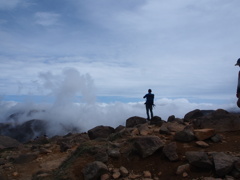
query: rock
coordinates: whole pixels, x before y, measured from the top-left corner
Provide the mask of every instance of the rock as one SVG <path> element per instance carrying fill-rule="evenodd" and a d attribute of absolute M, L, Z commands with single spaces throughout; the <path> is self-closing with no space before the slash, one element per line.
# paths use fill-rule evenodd
<path fill-rule="evenodd" d="M 208 115 L 203 117 L 197 118 L 193 123 L 195 129 L 201 129 L 208 128 L 215 129 L 216 132 L 236 131 L 240 130 L 240 117 L 236 114 L 231 114 L 224 110 L 219 109 Z"/>
<path fill-rule="evenodd" d="M 187 113 L 184 117 L 184 121 L 187 122 L 189 122 L 193 119 L 200 117 L 204 115 L 201 111 L 202 110 L 196 109 L 192 111 Z"/>
<path fill-rule="evenodd" d="M 90 139 L 93 140 L 91 139 L 102 138 L 108 138 L 108 136 L 113 133 L 114 133 L 114 128 L 113 128 L 109 126 L 98 126 L 94 128 L 89 130 L 88 133 Z"/>
<path fill-rule="evenodd" d="M 167 122 L 173 122 L 175 120 L 175 116 L 174 115 L 170 115 L 172 116 L 169 116 Z"/>
<path fill-rule="evenodd" d="M 110 180 L 110 175 L 108 174 L 103 174 L 100 179 L 103 180 Z"/>
<path fill-rule="evenodd" d="M 126 177 L 129 173 L 127 169 L 125 167 L 121 166 L 119 169 L 119 170 L 121 174 L 121 176 Z"/>
<path fill-rule="evenodd" d="M 118 148 L 114 148 L 112 149 L 108 149 L 108 155 L 113 158 L 119 158 L 121 156 L 120 151 L 120 149 Z"/>
<path fill-rule="evenodd" d="M 98 161 L 94 161 L 94 162 L 88 164 L 83 168 L 82 172 L 84 176 L 84 179 L 87 180 L 94 180 L 99 179 L 102 175 L 107 173 L 108 171 L 108 170 L 107 166 L 103 163 Z"/>
<path fill-rule="evenodd" d="M 115 169 L 114 168 L 113 173 L 112 175 L 113 179 L 118 179 L 121 175 L 120 171 L 118 170 L 120 169 Z"/>
<path fill-rule="evenodd" d="M 145 124 L 147 122 L 145 118 L 140 117 L 136 116 L 132 117 L 131 117 L 126 120 L 126 127 L 128 128 L 133 127 L 140 124 Z"/>
<path fill-rule="evenodd" d="M 141 136 L 143 137 L 138 137 L 132 138 L 132 140 L 133 144 L 136 149 L 137 152 L 144 158 L 151 155 L 156 151 L 164 146 L 164 144 L 161 139 L 157 136 Z"/>
<path fill-rule="evenodd" d="M 190 164 L 191 165 L 192 165 L 199 168 L 203 169 L 207 169 L 208 170 L 212 169 L 213 165 L 211 161 L 209 159 L 207 153 L 203 152 L 193 151 L 188 151 L 187 153 L 186 151 L 186 155 L 185 153 L 187 159 Z"/>
<path fill-rule="evenodd" d="M 213 129 L 194 129 L 194 131 L 193 131 L 196 138 L 201 141 L 204 140 L 208 139 L 215 135 L 215 130 Z"/>
<path fill-rule="evenodd" d="M 163 123 L 163 119 L 162 121 L 161 117 L 155 116 L 151 119 L 150 124 L 151 125 L 161 126 Z"/>
<path fill-rule="evenodd" d="M 190 170 L 190 165 L 189 164 L 186 164 L 178 166 L 176 173 L 178 175 L 183 174 L 185 172 Z"/>
<path fill-rule="evenodd" d="M 173 142 L 169 144 L 164 146 L 163 148 L 163 152 L 167 158 L 171 161 L 177 161 L 179 157 L 178 156 L 177 152 L 176 151 L 177 147 L 176 142 Z"/>
<path fill-rule="evenodd" d="M 115 127 L 115 132 L 119 132 L 125 128 L 124 126 L 120 125 L 116 128 Z"/>
<path fill-rule="evenodd" d="M 60 145 L 60 150 L 61 152 L 65 152 L 72 147 L 70 146 L 72 145 L 67 144 L 69 143 L 62 142 L 58 145 Z"/>
<path fill-rule="evenodd" d="M 0 136 L 0 146 L 3 148 L 0 148 L 1 149 L 6 148 L 10 148 L 19 147 L 17 146 L 21 145 L 21 143 L 15 139 L 12 138 L 7 136 Z"/>
<path fill-rule="evenodd" d="M 96 146 L 94 149 L 93 147 L 92 154 L 94 154 L 95 160 L 98 161 L 103 162 L 103 163 L 107 162 L 109 158 L 108 156 L 107 149 L 105 147 L 101 146 Z"/>
<path fill-rule="evenodd" d="M 201 147 L 205 148 L 209 147 L 209 144 L 205 143 L 207 142 L 201 141 L 196 141 L 196 145 L 200 146 Z"/>
<path fill-rule="evenodd" d="M 188 129 L 185 129 L 183 130 L 175 133 L 177 134 L 174 135 L 174 139 L 178 141 L 185 142 L 190 142 L 194 140 L 195 140 L 196 137 L 195 136 L 192 130 Z"/>
<path fill-rule="evenodd" d="M 223 137 L 221 135 L 217 134 L 216 134 L 215 135 L 211 137 L 211 140 L 216 143 L 221 142 L 222 142 Z"/>
<path fill-rule="evenodd" d="M 159 133 L 161 134 L 165 134 L 170 135 L 171 133 L 169 129 L 168 130 L 167 126 L 165 122 L 160 128 Z"/>
<path fill-rule="evenodd" d="M 149 134 L 150 134 L 150 128 L 149 130 L 148 125 L 146 122 L 145 124 L 141 124 L 136 126 L 138 128 L 139 134 L 145 136 Z"/>
<path fill-rule="evenodd" d="M 236 157 L 231 156 L 226 154 L 222 152 L 218 153 L 213 154 L 213 159 L 215 167 L 216 174 L 221 177 L 227 175 L 233 168 L 235 160 L 236 161 L 237 161 Z"/>
<path fill-rule="evenodd" d="M 184 129 L 186 126 L 175 121 L 173 122 L 164 124 L 166 125 L 166 127 L 170 130 L 168 131 L 174 132 L 178 132 L 184 130 Z"/>
<path fill-rule="evenodd" d="M 151 178 L 152 176 L 151 172 L 149 171 L 143 171 L 143 177 L 146 178 Z"/>

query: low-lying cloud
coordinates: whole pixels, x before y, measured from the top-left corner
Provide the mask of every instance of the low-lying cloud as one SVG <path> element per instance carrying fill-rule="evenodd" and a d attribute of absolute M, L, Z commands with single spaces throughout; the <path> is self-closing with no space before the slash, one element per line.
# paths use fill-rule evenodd
<path fill-rule="evenodd" d="M 85 132 L 94 127 L 99 125 L 103 125 L 115 127 L 119 125 L 125 125 L 126 119 L 133 116 L 147 117 L 146 116 L 144 101 L 138 102 L 133 102 L 125 103 L 121 102 L 107 103 L 99 103 L 95 101 L 96 94 L 95 93 L 94 81 L 89 74 L 82 75 L 80 72 L 72 68 L 63 70 L 63 72 L 57 75 L 47 72 L 39 74 L 39 86 L 46 90 L 47 94 L 55 97 L 54 103 L 39 103 L 31 102 L 21 103 L 1 101 L 0 104 L 0 122 L 5 123 L 20 124 L 33 119 L 45 120 L 48 125 L 47 132 L 47 136 L 62 135 L 72 132 Z M 213 110 L 221 108 L 231 111 L 237 111 L 238 109 L 234 103 L 226 105 L 216 105 L 208 103 L 192 103 L 185 99 L 174 99 L 162 98 L 155 100 L 155 106 L 153 110 L 155 116 L 160 116 L 163 120 L 167 120 L 169 116 L 174 115 L 179 118 L 183 118 L 186 113 L 195 109 L 209 110 L 209 109 Z M 8 117 L 14 113 L 18 113 L 17 118 L 10 118 Z M 76 103 L 76 97 L 80 97 L 79 96 L 83 98 Z"/>

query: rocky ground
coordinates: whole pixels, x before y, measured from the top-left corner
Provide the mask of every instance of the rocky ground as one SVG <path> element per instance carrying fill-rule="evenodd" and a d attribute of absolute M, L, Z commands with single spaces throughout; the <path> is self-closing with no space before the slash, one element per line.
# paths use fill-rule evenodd
<path fill-rule="evenodd" d="M 146 122 L 145 118 L 137 117 L 132 117 L 126 120 L 126 126 L 120 126 L 115 129 L 107 126 L 99 126 L 92 129 L 85 133 L 69 134 L 65 136 L 59 136 L 48 138 L 43 136 L 26 143 L 20 143 L 14 139 L 6 136 L 0 136 L 0 180 L 65 180 L 100 179 L 104 180 L 111 179 L 120 179 L 127 180 L 134 179 L 138 180 L 185 179 L 198 180 L 203 179 L 207 180 L 216 179 L 240 179 L 240 119 L 238 114 L 234 114 L 221 110 L 208 112 L 196 110 L 189 113 L 182 119 L 175 118 L 174 116 L 170 117 L 167 122 L 163 121 L 159 117 L 155 117 L 151 122 Z"/>

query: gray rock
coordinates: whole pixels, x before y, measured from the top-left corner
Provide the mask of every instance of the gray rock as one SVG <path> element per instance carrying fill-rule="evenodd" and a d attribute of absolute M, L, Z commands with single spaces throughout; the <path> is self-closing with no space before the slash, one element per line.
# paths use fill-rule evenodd
<path fill-rule="evenodd" d="M 144 158 L 151 155 L 156 151 L 164 146 L 164 144 L 161 139 L 157 136 L 143 136 L 141 137 L 132 138 L 131 142 L 132 141 L 135 148 L 140 155 Z"/>
<path fill-rule="evenodd" d="M 177 151 L 177 147 L 176 142 L 173 142 L 169 144 L 164 146 L 163 151 L 163 152 L 167 158 L 171 161 L 177 161 L 179 159 L 176 149 Z"/>
<path fill-rule="evenodd" d="M 137 125 L 146 123 L 147 122 L 145 118 L 140 117 L 136 116 L 132 117 L 131 117 L 126 120 L 126 127 L 128 128 L 133 127 Z"/>
<path fill-rule="evenodd" d="M 193 119 L 200 117 L 204 115 L 201 111 L 202 110 L 196 109 L 192 111 L 187 113 L 184 117 L 184 121 L 187 122 L 191 121 Z"/>
<path fill-rule="evenodd" d="M 190 142 L 194 140 L 195 140 L 196 137 L 195 136 L 192 130 L 188 129 L 185 129 L 183 130 L 175 133 L 177 134 L 174 135 L 174 139 L 178 141 L 185 142 Z"/>
<path fill-rule="evenodd" d="M 212 141 L 216 143 L 221 142 L 222 142 L 223 137 L 221 135 L 217 134 L 212 137 L 211 138 Z"/>
<path fill-rule="evenodd" d="M 175 116 L 174 115 L 170 115 L 172 116 L 169 116 L 167 122 L 173 122 L 175 120 Z"/>
<path fill-rule="evenodd" d="M 213 159 L 215 167 L 216 174 L 221 177 L 227 175 L 233 168 L 235 160 L 236 161 L 237 161 L 236 157 L 231 156 L 226 154 L 222 152 L 218 153 L 213 154 Z"/>
<path fill-rule="evenodd" d="M 151 125 L 161 126 L 163 123 L 163 119 L 162 121 L 161 117 L 155 116 L 151 119 L 150 124 Z"/>
<path fill-rule="evenodd" d="M 102 175 L 108 172 L 108 170 L 107 166 L 103 163 L 98 161 L 94 161 L 94 162 L 88 164 L 83 168 L 82 172 L 84 176 L 84 179 L 87 180 L 95 180 L 99 179 Z"/>
<path fill-rule="evenodd" d="M 114 133 L 115 132 L 114 128 L 113 128 L 109 126 L 98 126 L 94 128 L 89 130 L 88 133 L 89 138 L 92 140 L 92 139 L 101 138 L 108 138 L 110 134 Z"/>
<path fill-rule="evenodd" d="M 240 130 L 240 117 L 236 114 L 231 114 L 224 110 L 220 109 L 219 109 L 206 116 L 200 117 L 193 121 L 194 128 L 197 129 L 197 128 L 201 129 L 206 128 L 210 128 L 215 129 L 216 132 L 236 131 Z"/>
<path fill-rule="evenodd" d="M 170 135 L 171 133 L 166 124 L 164 123 L 160 128 L 159 133 L 162 134 Z"/>
<path fill-rule="evenodd" d="M 189 151 L 185 154 L 188 161 L 189 161 L 190 165 L 192 165 L 199 168 L 204 169 L 208 169 L 208 170 L 212 169 L 213 165 L 211 161 L 209 159 L 207 153 L 203 152 L 193 151 Z"/>

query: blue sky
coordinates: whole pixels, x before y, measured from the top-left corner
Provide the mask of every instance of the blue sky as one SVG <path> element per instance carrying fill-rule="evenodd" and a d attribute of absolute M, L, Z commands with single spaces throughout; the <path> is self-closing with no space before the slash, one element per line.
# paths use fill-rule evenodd
<path fill-rule="evenodd" d="M 239 0 L 123 0 L 119 1 L 109 0 L 0 0 L 0 69 L 1 73 L 0 80 L 0 95 L 7 100 L 17 100 L 17 96 L 29 95 L 34 96 L 47 95 L 57 93 L 56 87 L 63 82 L 68 83 L 62 79 L 67 78 L 66 72 L 70 69 L 79 73 L 75 79 L 71 79 L 72 85 L 77 84 L 81 86 L 73 91 L 69 88 L 64 91 L 69 91 L 78 96 L 84 96 L 89 93 L 97 97 L 99 101 L 129 101 L 137 101 L 151 88 L 157 99 L 166 98 L 173 99 L 184 98 L 194 102 L 221 103 L 226 104 L 236 102 L 235 93 L 239 68 L 234 66 L 239 57 L 240 27 Z M 48 80 L 55 84 L 47 85 Z"/>

